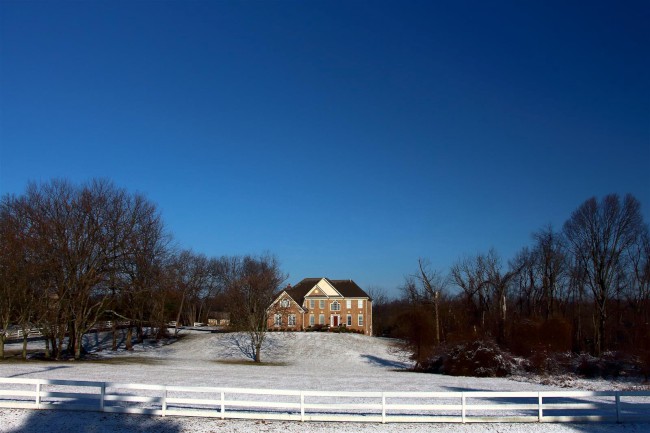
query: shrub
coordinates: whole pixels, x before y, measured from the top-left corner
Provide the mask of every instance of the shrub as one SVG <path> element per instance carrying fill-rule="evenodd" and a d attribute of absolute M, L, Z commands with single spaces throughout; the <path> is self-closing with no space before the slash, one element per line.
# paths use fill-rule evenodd
<path fill-rule="evenodd" d="M 427 371 L 436 372 L 453 376 L 494 377 L 503 377 L 512 374 L 517 367 L 516 363 L 512 356 L 493 342 L 480 340 L 468 343 L 464 343 L 458 344 L 444 348 L 442 354 L 432 359 L 427 366 Z"/>
<path fill-rule="evenodd" d="M 599 361 L 599 359 L 586 354 L 582 354 L 579 358 L 579 362 L 576 371 L 576 373 L 586 378 L 593 378 L 601 376 L 601 367 Z"/>

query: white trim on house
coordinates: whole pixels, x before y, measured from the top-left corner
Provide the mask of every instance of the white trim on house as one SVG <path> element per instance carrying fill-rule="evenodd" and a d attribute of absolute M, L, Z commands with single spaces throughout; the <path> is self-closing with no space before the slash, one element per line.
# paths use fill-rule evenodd
<path fill-rule="evenodd" d="M 303 314 L 306 311 L 304 307 L 299 304 L 284 290 L 276 297 L 276 298 L 266 311 L 270 311 L 277 303 L 282 301 L 284 299 L 289 299 L 290 301 L 289 307 L 284 307 L 280 306 L 280 308 L 288 308 L 292 305 L 290 304 L 295 304 Z"/>
<path fill-rule="evenodd" d="M 324 277 L 304 296 L 307 297 L 311 296 L 334 297 L 343 297 L 340 292 L 337 291 L 332 284 L 330 284 Z"/>

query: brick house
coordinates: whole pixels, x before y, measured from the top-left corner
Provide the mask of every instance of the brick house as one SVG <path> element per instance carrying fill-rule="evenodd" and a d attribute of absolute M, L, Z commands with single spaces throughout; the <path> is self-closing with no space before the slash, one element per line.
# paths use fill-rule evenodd
<path fill-rule="evenodd" d="M 366 292 L 351 280 L 331 280 L 327 278 L 305 278 L 293 287 L 289 286 L 280 292 L 269 308 L 268 321 L 268 329 L 304 330 L 311 327 L 343 327 L 362 332 L 367 335 L 372 335 L 372 301 Z"/>

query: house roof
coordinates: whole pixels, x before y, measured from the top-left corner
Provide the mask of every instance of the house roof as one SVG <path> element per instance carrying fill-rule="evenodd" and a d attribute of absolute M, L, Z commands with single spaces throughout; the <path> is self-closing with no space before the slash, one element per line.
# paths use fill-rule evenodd
<path fill-rule="evenodd" d="M 308 292 L 312 289 L 323 279 L 330 283 L 343 297 L 350 298 L 369 298 L 368 294 L 362 289 L 352 280 L 331 280 L 327 278 L 305 278 L 291 288 L 286 288 L 284 291 L 296 301 L 300 305 L 304 304 L 304 299 Z"/>

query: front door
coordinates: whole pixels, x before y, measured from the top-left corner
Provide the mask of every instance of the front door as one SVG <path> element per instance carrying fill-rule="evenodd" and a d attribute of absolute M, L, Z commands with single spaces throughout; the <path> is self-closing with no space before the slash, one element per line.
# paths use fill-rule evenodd
<path fill-rule="evenodd" d="M 332 328 L 333 327 L 338 327 L 340 324 L 340 319 L 338 315 L 333 315 L 331 319 Z"/>

